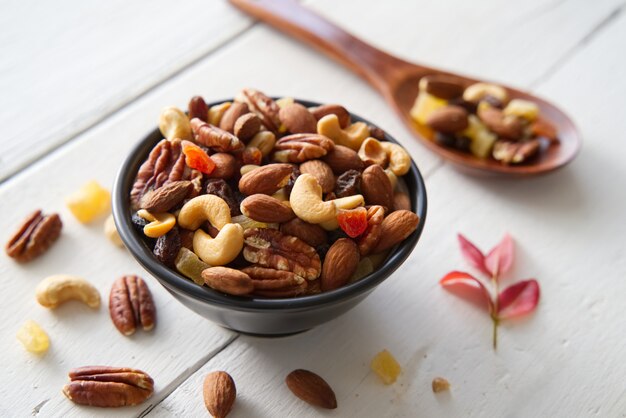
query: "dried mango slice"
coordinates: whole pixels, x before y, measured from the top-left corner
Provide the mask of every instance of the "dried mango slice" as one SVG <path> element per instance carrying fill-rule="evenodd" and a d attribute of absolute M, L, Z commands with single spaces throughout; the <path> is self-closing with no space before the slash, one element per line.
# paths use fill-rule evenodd
<path fill-rule="evenodd" d="M 414 105 L 410 111 L 410 114 L 413 120 L 420 124 L 425 125 L 428 118 L 432 113 L 434 111 L 440 108 L 447 106 L 448 102 L 425 92 L 426 91 L 421 91 L 417 97 Z"/>
<path fill-rule="evenodd" d="M 370 367 L 382 380 L 387 385 L 394 383 L 401 372 L 401 367 L 399 364 L 389 351 L 385 349 L 377 354 L 372 360 Z"/>
<path fill-rule="evenodd" d="M 197 284 L 201 286 L 204 285 L 204 280 L 201 275 L 202 271 L 212 266 L 205 263 L 192 251 L 182 246 L 175 260 L 175 264 L 176 268 L 179 272 L 192 280 Z"/>
<path fill-rule="evenodd" d="M 16 337 L 23 345 L 27 351 L 37 354 L 43 354 L 49 349 L 50 343 L 49 337 L 43 329 L 33 320 L 27 320 L 18 331 Z"/>
<path fill-rule="evenodd" d="M 92 180 L 85 184 L 76 192 L 71 195 L 66 199 L 66 203 L 69 209 L 76 218 L 82 223 L 88 223 L 96 218 L 109 212 L 111 204 L 111 199 L 110 192 L 101 186 L 96 181 Z"/>

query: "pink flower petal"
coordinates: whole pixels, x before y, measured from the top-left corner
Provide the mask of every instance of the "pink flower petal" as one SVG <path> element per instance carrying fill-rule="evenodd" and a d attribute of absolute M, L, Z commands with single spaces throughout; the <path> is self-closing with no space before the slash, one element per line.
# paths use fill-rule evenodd
<path fill-rule="evenodd" d="M 459 241 L 461 252 L 464 257 L 468 263 L 482 272 L 488 275 L 492 274 L 487 270 L 485 263 L 485 257 L 481 251 L 471 242 L 460 233 L 457 235 Z"/>
<path fill-rule="evenodd" d="M 500 293 L 498 301 L 498 317 L 501 319 L 511 318 L 521 316 L 531 312 L 537 307 L 540 296 L 540 290 L 538 282 L 534 278 L 516 283 L 505 289 Z"/>
<path fill-rule="evenodd" d="M 499 277 L 507 272 L 511 268 L 514 257 L 514 243 L 512 238 L 507 232 L 500 243 L 491 250 L 485 259 L 485 266 L 489 274 L 493 277 Z"/>
<path fill-rule="evenodd" d="M 493 310 L 493 305 L 490 294 L 484 285 L 477 279 L 468 273 L 458 271 L 454 271 L 449 273 L 440 280 L 440 285 L 444 287 L 445 289 L 466 300 L 482 308 L 486 306 L 490 314 Z"/>

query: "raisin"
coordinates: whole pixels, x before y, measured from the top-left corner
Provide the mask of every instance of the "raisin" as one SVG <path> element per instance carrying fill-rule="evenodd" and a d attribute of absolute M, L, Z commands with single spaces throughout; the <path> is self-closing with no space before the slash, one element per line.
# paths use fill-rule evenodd
<path fill-rule="evenodd" d="M 504 106 L 503 102 L 499 99 L 491 95 L 487 95 L 481 100 L 486 102 L 489 104 L 493 107 L 500 109 L 502 109 Z"/>
<path fill-rule="evenodd" d="M 326 244 L 322 244 L 315 247 L 317 252 L 319 256 L 321 261 L 323 261 L 330 247 L 330 244 L 328 243 L 324 243 Z"/>
<path fill-rule="evenodd" d="M 359 193 L 361 181 L 361 172 L 352 169 L 345 172 L 338 177 L 336 181 L 335 189 L 335 193 L 338 198 L 354 195 Z"/>
<path fill-rule="evenodd" d="M 206 183 L 205 187 L 207 192 L 205 193 L 215 195 L 223 199 L 228 205 L 230 209 L 231 216 L 237 216 L 241 214 L 239 207 L 239 204 L 230 186 L 222 179 L 209 179 Z"/>
<path fill-rule="evenodd" d="M 153 252 L 157 259 L 169 267 L 174 267 L 175 260 L 181 247 L 181 239 L 177 227 L 174 227 L 166 234 L 159 237 L 156 242 Z"/>
<path fill-rule="evenodd" d="M 370 136 L 380 141 L 384 141 L 386 139 L 384 131 L 380 128 L 376 126 L 372 125 L 369 125 L 370 132 Z"/>
<path fill-rule="evenodd" d="M 452 148 L 456 148 L 457 138 L 452 134 L 445 134 L 440 132 L 436 132 L 434 138 L 436 143 L 442 146 Z"/>
<path fill-rule="evenodd" d="M 450 100 L 448 104 L 453 105 L 459 106 L 465 109 L 468 113 L 475 114 L 477 110 L 477 104 L 472 102 L 466 101 L 461 97 Z"/>
<path fill-rule="evenodd" d="M 470 152 L 471 140 L 471 139 L 465 136 L 457 136 L 456 139 L 455 147 L 459 150 L 465 152 Z"/>
<path fill-rule="evenodd" d="M 131 218 L 131 222 L 136 231 L 141 233 L 143 236 L 143 231 L 144 227 L 148 224 L 148 221 L 141 217 L 136 213 L 134 213 Z"/>
<path fill-rule="evenodd" d="M 293 170 L 288 182 L 284 187 L 285 190 L 288 196 L 290 194 L 294 184 L 295 184 L 296 179 L 298 178 L 301 173 L 299 169 L 299 166 L 295 165 L 293 165 Z"/>

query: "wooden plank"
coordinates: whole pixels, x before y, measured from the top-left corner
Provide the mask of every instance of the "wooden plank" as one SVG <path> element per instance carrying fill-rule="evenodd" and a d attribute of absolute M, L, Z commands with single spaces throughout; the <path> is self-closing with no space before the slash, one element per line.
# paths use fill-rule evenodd
<path fill-rule="evenodd" d="M 213 370 L 225 370 L 233 375 L 240 395 L 231 417 L 318 416 L 320 412 L 293 397 L 283 383 L 285 375 L 294 368 L 309 368 L 326 378 L 337 394 L 339 409 L 324 415 L 402 417 L 427 416 L 624 416 L 626 401 L 623 380 L 625 374 L 622 302 L 626 289 L 626 255 L 622 238 L 626 233 L 626 225 L 621 221 L 626 203 L 626 194 L 617 191 L 616 180 L 626 176 L 623 158 L 626 146 L 617 132 L 626 130 L 626 122 L 617 116 L 624 106 L 626 61 L 622 55 L 605 53 L 619 50 L 626 33 L 626 15 L 611 23 L 537 90 L 563 104 L 580 126 L 587 142 L 582 154 L 571 166 L 549 176 L 521 181 L 506 179 L 468 177 L 445 165 L 429 177 L 429 223 L 415 252 L 395 274 L 358 307 L 329 324 L 299 335 L 281 339 L 239 338 L 211 360 L 152 411 L 148 416 L 199 416 L 206 412 L 200 393 L 203 377 Z M 450 269 L 466 267 L 457 249 L 455 232 L 467 233 L 482 248 L 490 248 L 507 230 L 517 238 L 517 259 L 512 274 L 502 282 L 505 286 L 520 278 L 537 277 L 542 285 L 542 299 L 538 311 L 528 318 L 503 324 L 500 329 L 500 348 L 494 353 L 491 348 L 491 323 L 487 315 L 440 289 L 436 281 Z M 393 386 L 384 386 L 368 368 L 372 356 L 387 347 L 403 366 L 403 374 Z M 445 376 L 452 384 L 451 393 L 434 395 L 429 385 L 435 376 Z M 577 15 L 580 24 L 585 16 Z"/>
<path fill-rule="evenodd" d="M 131 2 L 118 0 L 106 2 L 84 2 L 73 0 L 59 3 L 25 1 L 21 2 L 4 2 L 0 7 L 0 54 L 3 58 L 0 67 L 0 123 L 5 129 L 3 133 L 3 152 L 0 158 L 0 180 L 106 117 L 116 110 L 208 53 L 251 26 L 252 22 L 224 1 L 194 1 L 175 3 L 162 0 Z"/>

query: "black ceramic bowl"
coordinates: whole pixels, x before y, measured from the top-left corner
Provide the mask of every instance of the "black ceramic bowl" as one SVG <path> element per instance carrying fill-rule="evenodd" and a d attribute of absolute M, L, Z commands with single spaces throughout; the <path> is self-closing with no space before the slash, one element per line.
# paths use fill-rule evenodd
<path fill-rule="evenodd" d="M 113 213 L 119 233 L 124 243 L 136 260 L 166 288 L 173 296 L 190 309 L 224 327 L 246 333 L 262 335 L 285 335 L 306 330 L 335 318 L 357 305 L 398 268 L 410 254 L 419 239 L 426 219 L 427 201 L 425 186 L 419 171 L 413 161 L 410 170 L 403 178 L 409 191 L 412 207 L 420 218 L 416 231 L 395 248 L 379 269 L 361 280 L 332 291 L 315 295 L 284 299 L 244 298 L 227 295 L 197 284 L 164 265 L 155 258 L 139 232 L 132 227 L 129 194 L 138 169 L 156 143 L 163 137 L 157 128 L 139 142 L 132 150 L 120 169 L 115 182 L 113 196 Z M 307 107 L 320 105 L 314 102 L 296 100 Z M 353 121 L 370 122 L 352 113 Z M 397 142 L 387 134 L 386 139 L 392 142 Z M 208 106 L 224 102 L 220 101 Z"/>

